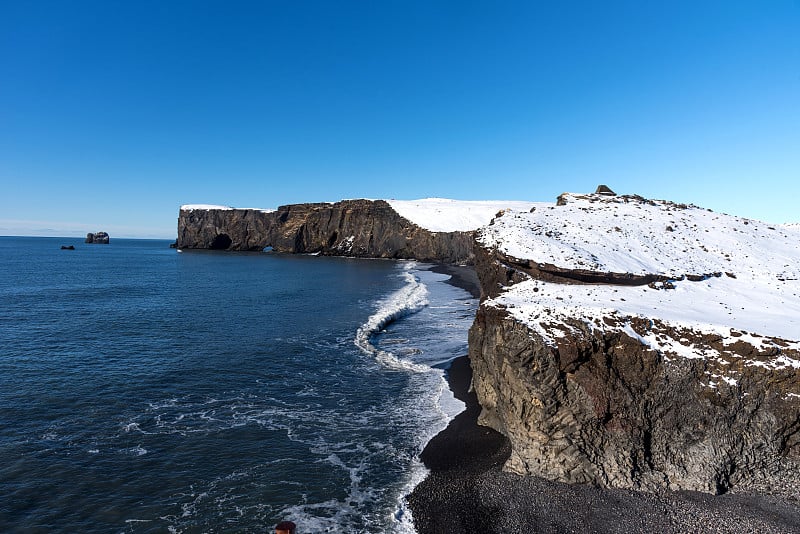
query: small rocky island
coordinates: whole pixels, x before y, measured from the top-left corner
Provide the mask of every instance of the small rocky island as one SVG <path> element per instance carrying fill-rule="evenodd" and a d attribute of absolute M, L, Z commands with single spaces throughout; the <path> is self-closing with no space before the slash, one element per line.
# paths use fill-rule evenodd
<path fill-rule="evenodd" d="M 85 238 L 85 243 L 90 244 L 109 244 L 110 239 L 108 233 L 101 231 L 96 233 L 87 233 L 86 240 Z"/>

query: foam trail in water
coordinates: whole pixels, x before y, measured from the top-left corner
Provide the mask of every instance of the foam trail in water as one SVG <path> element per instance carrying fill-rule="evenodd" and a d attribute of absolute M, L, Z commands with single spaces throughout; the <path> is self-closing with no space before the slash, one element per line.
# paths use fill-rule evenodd
<path fill-rule="evenodd" d="M 357 330 L 354 342 L 363 352 L 374 356 L 377 361 L 386 366 L 395 369 L 402 369 L 417 372 L 427 372 L 431 370 L 430 366 L 417 364 L 399 358 L 390 352 L 379 349 L 371 341 L 371 337 L 397 319 L 415 313 L 428 305 L 428 292 L 426 286 L 415 276 L 409 271 L 416 266 L 415 262 L 404 265 L 405 271 L 403 275 L 407 284 L 386 298 L 380 301 L 378 310 Z"/>

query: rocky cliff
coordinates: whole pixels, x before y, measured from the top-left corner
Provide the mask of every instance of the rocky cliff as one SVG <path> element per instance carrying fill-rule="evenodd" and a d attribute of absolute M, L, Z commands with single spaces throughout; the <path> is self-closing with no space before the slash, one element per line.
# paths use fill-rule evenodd
<path fill-rule="evenodd" d="M 423 261 L 454 263 L 472 263 L 473 232 L 431 232 L 400 216 L 387 202 L 380 200 L 346 200 L 334 203 L 298 204 L 282 206 L 275 210 L 237 209 L 218 207 L 183 207 L 179 213 L 177 247 L 184 249 L 204 249 L 260 251 L 267 247 L 282 252 L 381 258 L 416 259 Z"/>
<path fill-rule="evenodd" d="M 425 210 L 428 220 L 449 220 L 463 207 L 438 198 L 394 206 L 385 201 L 353 200 L 321 204 L 299 204 L 264 210 L 201 206 L 180 209 L 177 247 L 229 250 L 261 250 L 268 246 L 279 252 L 390 258 L 476 264 L 483 298 L 470 334 L 470 356 L 474 372 L 473 386 L 482 406 L 481 422 L 507 435 L 513 449 L 505 468 L 514 473 L 538 475 L 554 480 L 642 490 L 683 489 L 719 493 L 735 488 L 800 491 L 800 227 L 770 225 L 681 204 L 610 193 L 560 196 L 556 204 L 530 204 L 532 208 L 505 210 L 479 231 L 434 231 L 409 220 Z"/>
<path fill-rule="evenodd" d="M 800 336 L 797 317 L 800 312 L 800 234 L 796 230 L 718 214 L 694 207 L 633 197 L 565 196 L 554 206 L 529 213 L 507 212 L 479 231 L 476 240 L 476 265 L 482 288 L 482 302 L 470 334 L 470 357 L 474 371 L 473 385 L 482 406 L 480 422 L 508 435 L 513 451 L 504 469 L 560 481 L 645 490 L 675 489 L 721 493 L 737 487 L 800 492 Z"/>

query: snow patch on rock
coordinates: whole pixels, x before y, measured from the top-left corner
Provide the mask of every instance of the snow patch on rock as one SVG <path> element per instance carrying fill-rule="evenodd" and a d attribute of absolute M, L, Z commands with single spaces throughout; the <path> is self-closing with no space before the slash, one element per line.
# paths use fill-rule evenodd
<path fill-rule="evenodd" d="M 652 333 L 629 333 L 628 318 L 656 319 L 673 328 L 690 330 L 699 334 L 718 336 L 725 347 L 743 341 L 760 350 L 800 350 L 800 240 L 796 229 L 718 213 L 696 207 L 632 197 L 601 197 L 597 195 L 562 195 L 563 205 L 538 206 L 531 212 L 509 211 L 478 232 L 480 244 L 503 255 L 568 270 L 661 275 L 670 278 L 668 285 L 628 286 L 593 284 L 567 284 L 530 280 L 513 285 L 485 304 L 504 309 L 552 344 L 565 334 L 567 319 L 582 321 L 594 328 L 621 330 L 667 356 L 691 358 L 711 358 L 720 355 L 706 345 Z M 800 368 L 799 362 L 783 355 L 768 361 L 747 361 L 751 365 Z"/>

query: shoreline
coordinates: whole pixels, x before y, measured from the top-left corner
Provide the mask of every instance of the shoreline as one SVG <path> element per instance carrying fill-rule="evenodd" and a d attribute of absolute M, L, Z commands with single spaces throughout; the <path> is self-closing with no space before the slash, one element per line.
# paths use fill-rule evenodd
<path fill-rule="evenodd" d="M 432 272 L 449 275 L 451 278 L 443 282 L 462 289 L 463 289 L 471 294 L 476 299 L 480 298 L 480 286 L 477 274 L 474 267 L 449 264 L 436 264 L 428 269 Z"/>
<path fill-rule="evenodd" d="M 406 497 L 418 534 L 449 532 L 493 532 L 485 523 L 484 518 L 490 519 L 492 515 L 481 510 L 472 494 L 472 488 L 477 486 L 479 477 L 486 472 L 499 472 L 510 453 L 510 443 L 506 437 L 491 429 L 479 426 L 476 421 L 481 409 L 475 393 L 470 391 L 472 372 L 468 357 L 463 355 L 452 361 L 446 372 L 446 377 L 455 397 L 465 403 L 466 408 L 451 421 L 445 429 L 431 439 L 422 451 L 420 458 L 429 471 L 427 477 Z"/>
<path fill-rule="evenodd" d="M 465 410 L 454 418 L 445 429 L 430 440 L 419 457 L 430 473 L 406 498 L 418 534 L 470 534 L 475 533 L 488 534 L 572 532 L 623 533 L 738 533 L 742 532 L 781 533 L 800 532 L 800 499 L 796 496 L 730 492 L 721 496 L 688 491 L 652 493 L 555 482 L 538 477 L 517 475 L 501 471 L 511 452 L 509 439 L 494 430 L 476 424 L 481 408 L 474 392 L 470 391 L 472 372 L 468 355 L 453 359 L 445 376 L 455 397 L 465 403 Z M 466 290 L 478 299 L 480 291 L 473 267 L 437 265 L 429 270 L 452 276 L 446 282 Z"/>
<path fill-rule="evenodd" d="M 477 424 L 480 407 L 474 393 L 468 391 L 472 374 L 467 355 L 454 359 L 446 376 L 454 395 L 468 406 L 427 444 L 420 457 L 430 473 L 407 497 L 417 534 L 469 534 L 550 533 L 555 532 L 638 533 L 724 533 L 737 534 L 742 532 L 777 533 L 800 532 L 800 502 L 794 497 L 749 493 L 733 493 L 714 495 L 696 492 L 665 492 L 656 494 L 620 489 L 608 489 L 585 485 L 573 485 L 503 472 L 501 467 L 510 453 L 510 442 L 502 434 Z"/>

